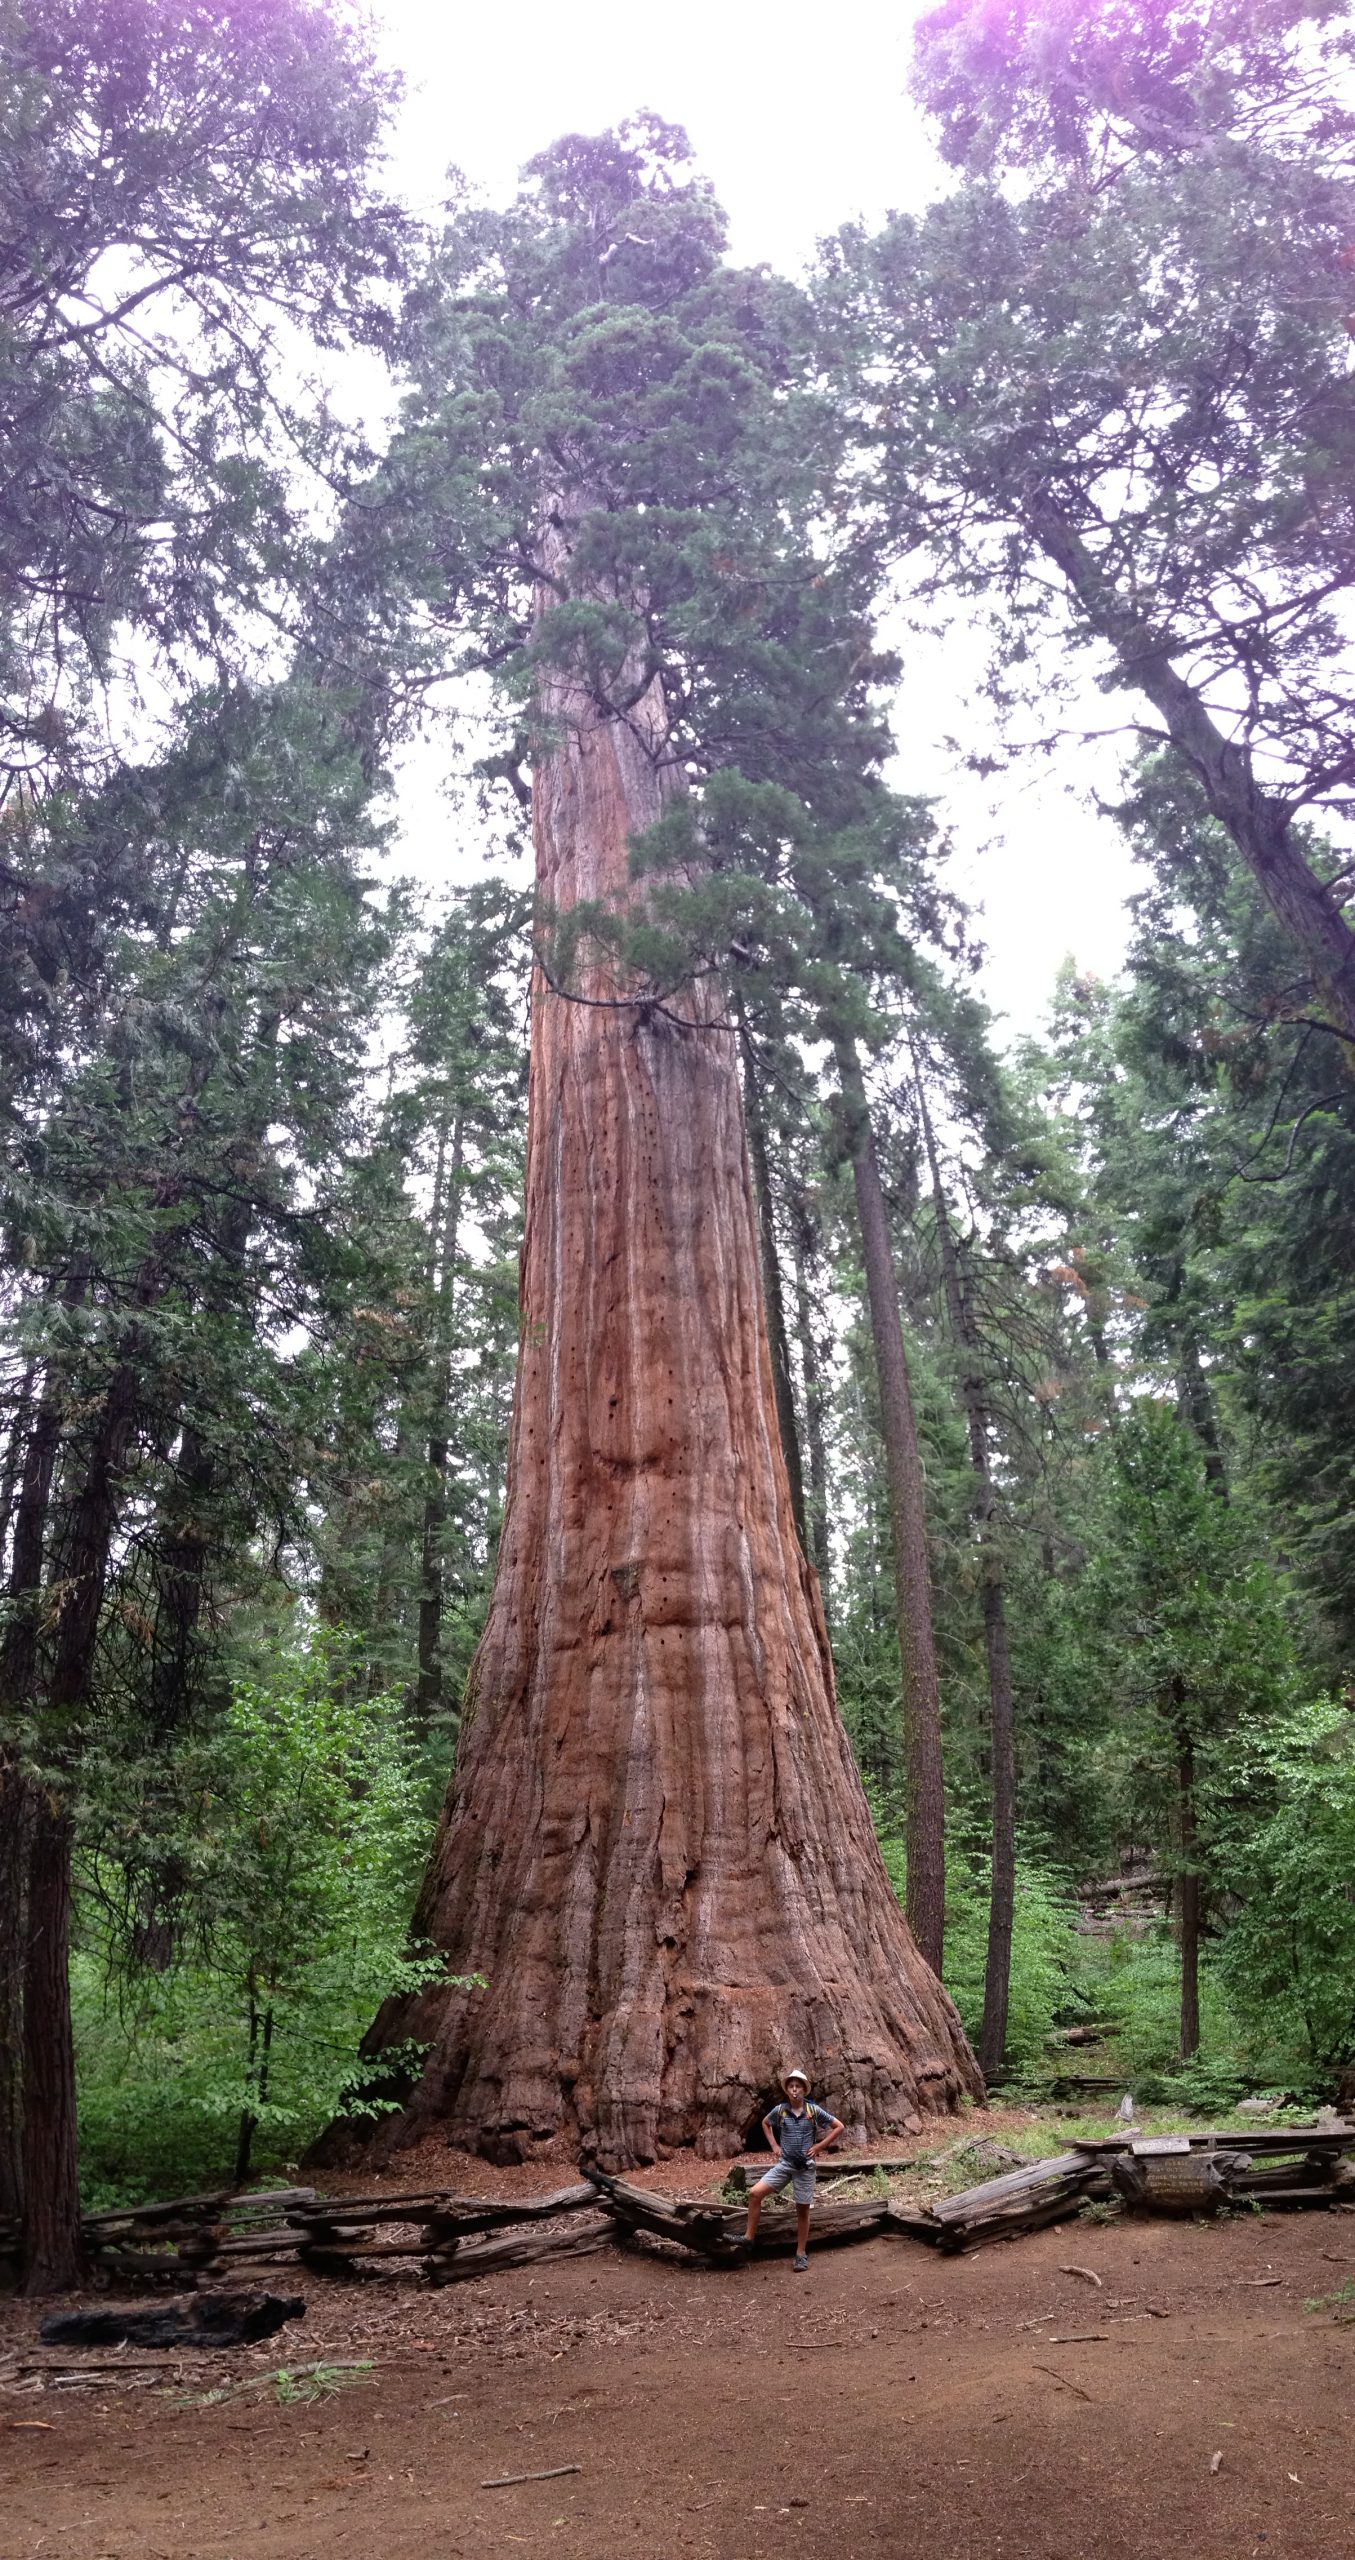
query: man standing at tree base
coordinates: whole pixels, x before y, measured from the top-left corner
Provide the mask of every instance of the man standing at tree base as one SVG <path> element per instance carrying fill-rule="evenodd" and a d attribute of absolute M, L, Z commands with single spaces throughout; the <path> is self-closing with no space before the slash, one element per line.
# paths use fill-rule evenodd
<path fill-rule="evenodd" d="M 797 2067 L 783 2075 L 784 2101 L 771 2109 L 762 2124 L 773 2154 L 773 2165 L 749 2191 L 746 2242 L 751 2245 L 757 2234 L 763 2199 L 791 2183 L 797 2218 L 797 2247 L 793 2270 L 806 2272 L 809 2225 L 816 2184 L 816 2155 L 844 2131 L 843 2122 L 810 2100 L 808 2075 Z"/>

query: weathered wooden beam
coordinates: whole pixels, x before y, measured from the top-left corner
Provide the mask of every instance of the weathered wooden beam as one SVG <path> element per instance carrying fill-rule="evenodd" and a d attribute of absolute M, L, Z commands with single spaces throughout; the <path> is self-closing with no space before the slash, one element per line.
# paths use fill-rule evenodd
<path fill-rule="evenodd" d="M 942 2234 L 943 2245 L 957 2248 L 1039 2227 L 1074 2210 L 1086 2194 L 1107 2184 L 1102 2165 L 1081 2151 L 1071 2151 L 1014 2171 L 929 2205 L 928 2210 Z"/>
<path fill-rule="evenodd" d="M 429 2256 L 426 2268 L 428 2280 L 435 2287 L 566 2256 L 591 2253 L 615 2242 L 618 2226 L 616 2219 L 605 2211 L 575 2217 L 563 2232 L 518 2230 L 500 2239 L 484 2239 L 442 2255 Z"/>
<path fill-rule="evenodd" d="M 846 2153 L 836 2151 L 819 2157 L 813 2164 L 822 2179 L 839 2179 L 868 2174 L 881 2170 L 887 2173 L 901 2174 L 924 2165 L 916 2156 L 890 2152 Z M 735 2163 L 729 2174 L 729 2184 L 750 2188 L 773 2164 L 770 2154 L 756 2152 Z"/>
<path fill-rule="evenodd" d="M 581 2181 L 536 2198 L 499 2199 L 470 2197 L 448 2192 L 376 2200 L 327 2199 L 288 2217 L 300 2230 L 334 2230 L 408 2223 L 465 2234 L 538 2222 L 596 2206 L 596 2190 L 588 2181 Z"/>
<path fill-rule="evenodd" d="M 626 2227 L 669 2238 L 701 2255 L 729 2260 L 737 2247 L 728 2227 L 728 2212 L 715 2204 L 667 2197 L 591 2168 L 584 2173 L 597 2191 L 598 2203 Z"/>
<path fill-rule="evenodd" d="M 135 2223 L 144 2225 L 172 2221 L 177 2217 L 218 2217 L 225 2219 L 278 2211 L 317 2199 L 317 2191 L 312 2186 L 240 2195 L 229 2189 L 117 2208 L 108 2208 L 82 2217 L 82 2230 L 87 2234 Z"/>
<path fill-rule="evenodd" d="M 1091 2171 L 1091 2164 L 1079 2149 L 1029 2164 L 946 2198 L 935 2200 L 928 2209 L 943 2225 L 963 2221 L 1030 2200 L 1053 2185 L 1081 2183 Z"/>
<path fill-rule="evenodd" d="M 1320 2150 L 1338 2153 L 1355 2147 L 1355 2125 L 1347 2123 L 1335 2126 L 1287 2126 L 1238 2132 L 1209 2130 L 1173 2137 L 1195 2150 L 1247 2151 L 1256 2154 Z M 1131 2151 L 1148 2137 L 1130 2127 L 1120 2134 L 1100 2137 L 1076 2138 L 1076 2148 L 1084 2153 L 1099 2155 Z"/>
<path fill-rule="evenodd" d="M 811 2247 L 846 2245 L 883 2234 L 890 2220 L 890 2208 L 883 2202 L 869 2204 L 819 2207 L 813 2213 L 810 2230 Z M 755 2257 L 793 2252 L 797 2246 L 796 2221 L 792 2213 L 765 2213 L 748 2254 Z"/>
<path fill-rule="evenodd" d="M 942 2246 L 944 2238 L 943 2228 L 927 2210 L 890 2205 L 886 2208 L 883 2229 L 884 2236 L 896 2236 L 921 2240 L 933 2247 Z"/>

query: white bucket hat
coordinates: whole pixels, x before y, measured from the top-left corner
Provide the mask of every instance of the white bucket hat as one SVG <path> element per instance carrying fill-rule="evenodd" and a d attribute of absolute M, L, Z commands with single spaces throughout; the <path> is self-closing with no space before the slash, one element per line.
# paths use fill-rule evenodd
<path fill-rule="evenodd" d="M 800 2082 L 808 2092 L 811 2085 L 809 2075 L 802 2068 L 794 2067 L 782 2073 L 782 2083 L 783 2087 L 794 2081 Z"/>

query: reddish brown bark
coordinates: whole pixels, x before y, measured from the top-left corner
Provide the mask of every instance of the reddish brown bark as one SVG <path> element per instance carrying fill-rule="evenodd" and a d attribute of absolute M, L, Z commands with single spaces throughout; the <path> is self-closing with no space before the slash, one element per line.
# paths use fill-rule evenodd
<path fill-rule="evenodd" d="M 432 2050 L 395 2141 L 437 2120 L 454 2139 L 503 2160 L 527 2158 L 558 2136 L 615 2167 L 692 2143 L 708 2157 L 737 2146 L 769 2080 L 798 2058 L 855 2131 L 886 2131 L 981 2085 L 953 2007 L 920 1957 L 889 1887 L 836 1705 L 817 1582 L 799 1547 L 777 1425 L 734 1039 L 709 979 L 662 1008 L 626 1000 L 599 966 L 566 999 L 536 980 L 519 1367 L 506 1515 L 492 1606 L 470 1685 L 459 1756 L 417 1922 L 484 1990 L 433 1989 L 382 2014 L 372 2044 L 426 2038 Z M 583 900 L 626 901 L 629 840 L 659 815 L 665 792 L 656 688 L 622 719 L 604 717 L 582 689 L 558 680 L 548 706 L 557 741 L 538 768 L 533 809 L 541 890 L 557 914 Z"/>

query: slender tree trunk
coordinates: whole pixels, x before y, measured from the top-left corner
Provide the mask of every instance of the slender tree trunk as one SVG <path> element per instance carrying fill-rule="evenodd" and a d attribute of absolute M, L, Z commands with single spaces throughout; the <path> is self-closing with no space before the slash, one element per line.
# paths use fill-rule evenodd
<path fill-rule="evenodd" d="M 0 1563 L 7 1551 L 20 1475 L 29 1443 L 37 1362 L 30 1362 L 16 1392 L 13 1412 L 7 1437 L 4 1465 L 0 1475 Z"/>
<path fill-rule="evenodd" d="M 908 1918 L 920 1950 L 939 1974 L 943 1956 L 945 1905 L 945 1800 L 939 1680 L 934 1645 L 923 1475 L 890 1234 L 867 1099 L 854 1044 L 842 1042 L 836 1056 L 846 1114 L 878 1380 L 889 1495 L 898 1631 L 902 1671 L 907 1814 Z"/>
<path fill-rule="evenodd" d="M 1178 1796 L 1181 1863 L 1179 1886 L 1179 1935 L 1181 1958 L 1181 2056 L 1188 2061 L 1198 2052 L 1200 2044 L 1199 1957 L 1201 1925 L 1201 1880 L 1199 1871 L 1195 1793 L 1195 1760 L 1193 1743 L 1187 1738 L 1180 1746 L 1178 1765 Z"/>
<path fill-rule="evenodd" d="M 1187 1324 L 1179 1339 L 1177 1365 L 1177 1396 L 1179 1412 L 1199 1442 L 1208 1486 L 1226 1503 L 1228 1499 L 1227 1474 L 1212 1392 L 1200 1355 L 1199 1342 L 1193 1329 Z"/>
<path fill-rule="evenodd" d="M 67 1736 L 71 1720 L 88 1699 L 114 1522 L 117 1481 L 126 1457 L 135 1415 L 135 1372 L 125 1364 L 113 1373 L 81 1482 L 55 1541 L 53 1575 L 62 1596 L 44 1702 L 49 1723 L 51 1770 L 32 1786 L 24 1990 L 22 2175 L 25 2210 L 21 2254 L 24 2288 L 30 2295 L 59 2290 L 74 2282 L 80 2255 L 74 2045 L 68 1974 L 73 1834 Z"/>
<path fill-rule="evenodd" d="M 979 1541 L 989 1694 L 992 1809 L 990 1901 L 983 2018 L 979 2049 L 980 2066 L 989 2080 L 1001 2069 L 1007 2038 L 1015 1893 L 1017 1792 L 1013 1688 L 1005 1604 L 1005 1562 L 998 1533 L 991 1456 L 991 1432 L 978 1329 L 951 1222 L 924 1084 L 914 1059 L 915 1086 L 937 1217 L 944 1287 L 952 1332 L 961 1364 L 962 1391 L 976 1488 L 975 1515 Z"/>
<path fill-rule="evenodd" d="M 242 2187 L 248 2178 L 252 2157 L 252 2146 L 258 2118 L 248 2102 L 242 2109 L 238 2123 L 236 2148 L 231 2181 L 236 2188 Z M 260 2024 L 254 1980 L 252 1973 L 248 1985 L 248 2038 L 246 2080 L 251 2090 L 255 2085 L 258 2062 L 259 2030 Z"/>
<path fill-rule="evenodd" d="M 980 2063 L 987 2079 L 995 2076 L 1001 2068 L 1007 2042 L 1015 1899 L 1017 1794 L 1012 1677 L 1003 1583 L 993 1575 L 994 1555 L 990 1547 L 984 1589 L 984 1626 L 991 1712 L 992 1864 Z"/>
<path fill-rule="evenodd" d="M 707 2157 L 736 2148 L 774 2074 L 797 2054 L 851 2127 L 884 2131 L 981 2086 L 952 2006 L 919 1956 L 888 1883 L 836 1703 L 816 1579 L 799 1549 L 776 1418 L 734 1038 L 709 978 L 659 1007 L 592 959 L 567 998 L 538 969 L 534 992 L 521 1344 L 498 1575 L 462 1721 L 456 1770 L 415 1924 L 486 1988 L 432 1987 L 383 2011 L 368 2048 L 414 2037 L 430 2047 L 419 2088 L 380 2149 L 441 2124 L 450 2137 L 501 2161 L 536 2157 L 556 2138 L 616 2167 L 692 2143 Z M 547 735 L 534 780 L 533 817 L 542 905 L 562 917 L 581 901 L 630 902 L 630 841 L 660 816 L 670 789 L 658 683 L 614 717 L 570 676 L 543 680 Z M 545 546 L 552 578 L 568 578 L 569 528 L 557 521 Z"/>
<path fill-rule="evenodd" d="M 1106 1334 L 1103 1315 L 1089 1305 L 1085 1310 L 1088 1335 L 1097 1369 L 1104 1399 L 1104 1412 L 1112 1436 L 1118 1431 L 1120 1418 L 1116 1394 L 1116 1373 Z"/>
<path fill-rule="evenodd" d="M 804 1552 L 808 1555 L 802 1463 L 792 1377 L 764 1115 L 754 1046 L 739 1004 L 737 1014 L 743 1073 L 743 1101 L 759 1226 L 766 1321 L 777 1415 L 796 1531 Z"/>
<path fill-rule="evenodd" d="M 21 2272 L 25 2294 L 36 2296 L 67 2289 L 75 2283 L 81 2267 L 74 2052 L 70 2023 L 69 1956 L 73 1824 L 68 1804 L 41 1782 L 31 1787 L 24 1998 Z"/>
<path fill-rule="evenodd" d="M 0 2217 L 20 2223 L 23 2209 L 23 2090 L 22 2057 L 31 1821 L 30 1790 L 15 1753 L 0 1744 Z"/>
<path fill-rule="evenodd" d="M 217 1472 L 213 1454 L 193 1424 L 183 1425 L 171 1490 L 161 1514 L 155 1561 L 157 1596 L 149 1690 L 152 1724 L 157 1735 L 166 1738 L 183 1719 L 185 1708 L 199 1686 L 200 1640 L 212 1544 L 205 1516 L 216 1486 Z"/>
<path fill-rule="evenodd" d="M 451 1348 L 455 1308 L 455 1271 L 459 1240 L 460 1193 L 464 1155 L 464 1122 L 458 1111 L 451 1135 L 450 1164 L 446 1164 L 446 1132 L 440 1132 L 438 1173 L 441 1198 L 435 1249 L 439 1256 L 433 1395 L 434 1421 L 427 1443 L 429 1486 L 425 1501 L 421 1540 L 421 1568 L 414 1706 L 417 1719 L 425 1728 L 442 1700 L 443 1682 L 441 1646 L 444 1599 L 443 1540 L 447 1516 L 447 1480 L 452 1379 Z"/>
<path fill-rule="evenodd" d="M 810 1286 L 810 1272 L 814 1241 L 807 1205 L 799 1188 L 794 1189 L 791 1204 L 792 1247 L 794 1259 L 797 1330 L 802 1372 L 806 1443 L 809 1462 L 809 1497 L 806 1505 L 811 1552 L 824 1594 L 829 1590 L 830 1551 L 828 1525 L 828 1485 L 824 1419 L 824 1391 Z"/>
<path fill-rule="evenodd" d="M 31 1864 L 35 1816 L 33 1792 L 13 1735 L 34 1710 L 39 1642 L 42 1573 L 54 1468 L 61 1437 L 59 1383 L 50 1369 L 29 1430 L 19 1483 L 8 1582 L 8 1621 L 0 1648 L 0 2210 L 18 2215 L 24 2196 L 24 2064 Z"/>

